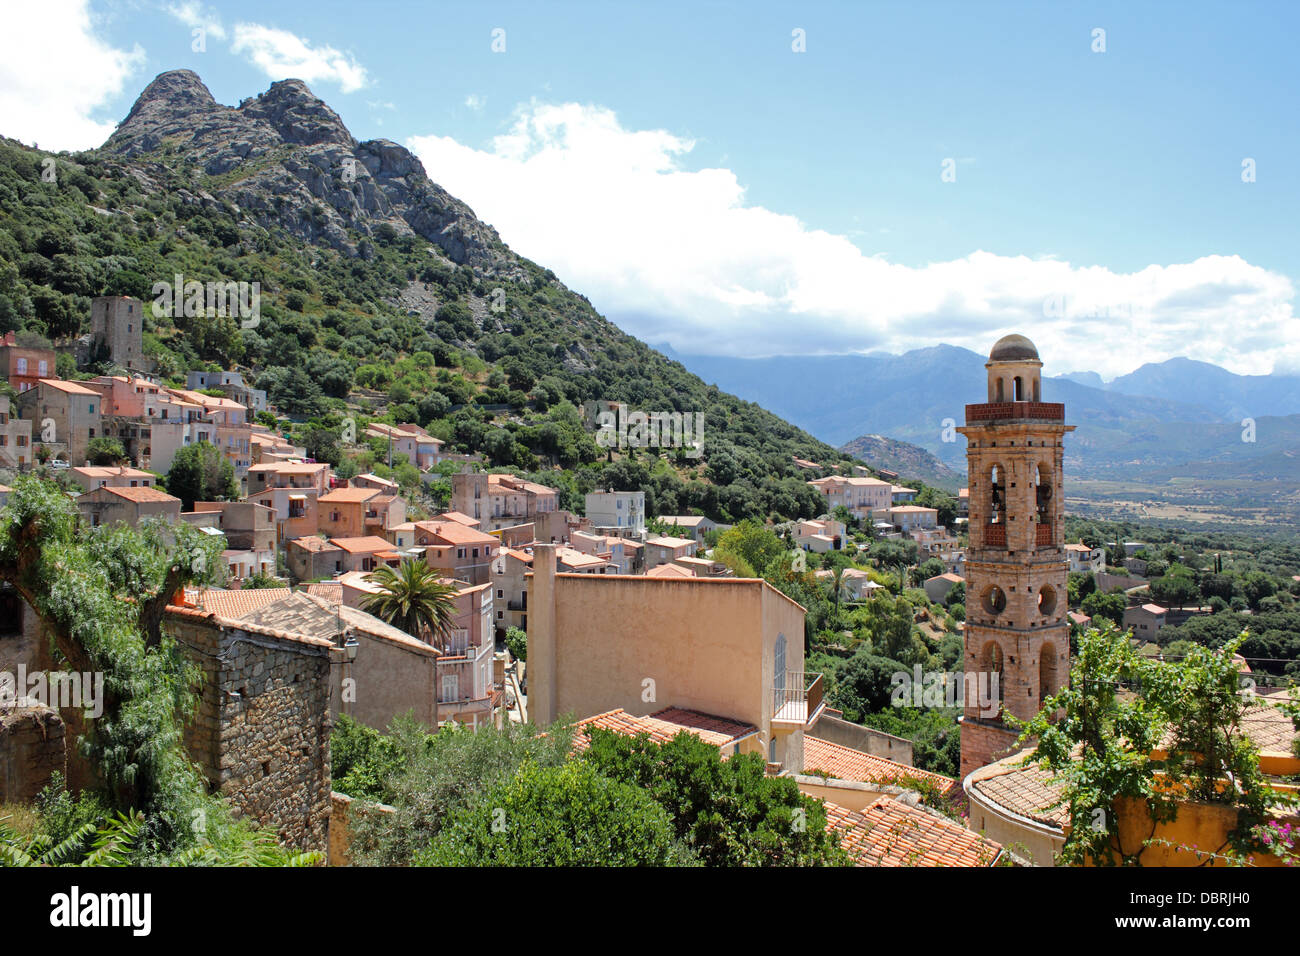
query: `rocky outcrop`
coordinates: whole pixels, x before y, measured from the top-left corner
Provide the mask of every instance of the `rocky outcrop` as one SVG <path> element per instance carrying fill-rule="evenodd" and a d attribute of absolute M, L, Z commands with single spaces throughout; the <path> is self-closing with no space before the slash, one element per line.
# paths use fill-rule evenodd
<path fill-rule="evenodd" d="M 298 79 L 277 81 L 264 93 L 231 108 L 217 103 L 198 75 L 186 69 L 160 74 L 142 93 L 103 150 L 135 161 L 147 170 L 150 160 L 174 165 L 177 158 L 191 161 L 201 172 L 189 198 L 197 202 L 228 203 L 253 222 L 266 228 L 277 226 L 308 242 L 323 242 L 352 255 L 360 255 L 360 240 L 378 235 L 415 235 L 435 244 L 452 263 L 469 266 L 486 277 L 517 278 L 525 271 L 505 247 L 494 229 L 478 220 L 471 209 L 430 180 L 418 159 L 405 148 L 388 140 L 356 141 L 337 114 Z"/>

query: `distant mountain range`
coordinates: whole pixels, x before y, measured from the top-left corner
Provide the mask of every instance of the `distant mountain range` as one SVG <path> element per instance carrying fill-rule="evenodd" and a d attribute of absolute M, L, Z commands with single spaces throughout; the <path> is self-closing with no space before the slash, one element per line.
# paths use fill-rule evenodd
<path fill-rule="evenodd" d="M 881 468 L 896 472 L 904 479 L 918 479 L 929 485 L 954 491 L 965 483 L 964 475 L 947 466 L 934 455 L 916 445 L 878 435 L 865 435 L 854 439 L 840 447 L 841 451 Z"/>
<path fill-rule="evenodd" d="M 1247 478 L 1294 477 L 1300 449 L 1300 376 L 1239 376 L 1209 363 L 1180 358 L 1144 366 L 1107 384 L 1091 371 L 1049 378 L 1043 382 L 1043 400 L 1066 403 L 1067 421 L 1079 427 L 1067 440 L 1066 471 L 1079 476 L 1101 478 L 1146 476 L 1150 481 L 1188 473 Z M 986 393 L 985 356 L 956 346 L 940 345 L 896 355 L 792 356 L 756 359 L 677 355 L 662 349 L 704 380 L 761 405 L 831 444 L 845 445 L 862 436 L 883 436 L 917 445 L 957 472 L 965 473 L 965 441 L 944 426 L 964 422 L 964 404 L 982 401 Z M 1244 418 L 1256 420 L 1253 436 L 1241 426 Z"/>

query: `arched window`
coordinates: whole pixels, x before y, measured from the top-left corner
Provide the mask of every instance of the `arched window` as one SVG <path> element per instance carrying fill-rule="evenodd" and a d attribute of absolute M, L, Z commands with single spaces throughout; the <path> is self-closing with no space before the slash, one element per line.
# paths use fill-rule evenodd
<path fill-rule="evenodd" d="M 1046 643 L 1041 647 L 1039 666 L 1039 697 L 1040 703 L 1052 694 L 1057 689 L 1058 683 L 1057 652 L 1053 644 Z"/>
<path fill-rule="evenodd" d="M 1003 380 L 1000 376 L 996 382 L 996 402 L 1004 402 L 1004 384 Z"/>
<path fill-rule="evenodd" d="M 1035 464 L 1034 473 L 1034 480 L 1036 499 L 1036 512 L 1038 524 L 1047 524 L 1051 523 L 1051 505 L 1052 489 L 1050 479 L 1041 466 Z"/>
<path fill-rule="evenodd" d="M 1014 387 L 1014 401 L 1024 401 L 1025 399 L 1023 380 L 1021 376 L 1016 376 L 1013 381 Z"/>
<path fill-rule="evenodd" d="M 1038 600 L 1038 608 L 1041 615 L 1045 617 L 1049 617 L 1054 614 L 1057 604 L 1057 595 L 1054 589 L 1049 585 L 1044 585 L 1040 588 Z"/>
<path fill-rule="evenodd" d="M 998 523 L 1002 520 L 1004 511 L 1005 491 L 1000 466 L 994 464 L 990 470 L 990 492 L 988 524 Z"/>
<path fill-rule="evenodd" d="M 1002 649 L 997 642 L 991 641 L 986 643 L 981 653 L 978 675 L 980 696 L 989 701 L 996 700 L 998 704 L 998 716 L 1000 716 L 1001 706 L 1004 699 L 1004 670 Z"/>

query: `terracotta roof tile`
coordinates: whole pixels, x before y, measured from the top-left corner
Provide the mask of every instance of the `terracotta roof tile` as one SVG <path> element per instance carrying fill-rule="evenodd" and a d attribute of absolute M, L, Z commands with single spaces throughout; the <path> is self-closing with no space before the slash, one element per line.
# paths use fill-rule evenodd
<path fill-rule="evenodd" d="M 657 743 L 666 743 L 682 731 L 693 733 L 706 742 L 721 748 L 757 732 L 754 726 L 711 715 L 680 708 L 667 708 L 647 716 L 633 716 L 620 708 L 579 721 L 574 743 L 575 751 L 587 750 L 590 736 L 588 728 L 594 726 L 632 736 L 645 732 Z"/>
<path fill-rule="evenodd" d="M 805 733 L 804 738 L 804 773 L 821 771 L 836 779 L 876 783 L 890 783 L 902 777 L 911 777 L 933 782 L 941 794 L 947 795 L 953 792 L 959 784 L 954 779 L 849 748 Z"/>
<path fill-rule="evenodd" d="M 890 797 L 882 796 L 859 812 L 825 801 L 829 828 L 840 835 L 841 844 L 852 856 L 857 866 L 912 867 L 979 867 L 992 865 L 1001 851 L 1001 846 L 934 811 L 920 806 L 911 806 Z"/>

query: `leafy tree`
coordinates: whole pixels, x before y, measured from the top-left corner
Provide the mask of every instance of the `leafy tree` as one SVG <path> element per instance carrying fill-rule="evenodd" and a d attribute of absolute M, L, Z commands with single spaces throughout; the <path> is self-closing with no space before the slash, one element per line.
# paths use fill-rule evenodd
<path fill-rule="evenodd" d="M 19 476 L 6 507 L 0 510 L 0 575 L 33 610 L 68 670 L 104 674 L 103 712 L 81 743 L 83 752 L 104 778 L 104 794 L 109 810 L 139 810 L 147 816 L 143 843 L 152 853 L 193 843 L 192 814 L 201 809 L 215 817 L 204 781 L 182 751 L 180 713 L 194 701 L 189 689 L 197 673 L 161 627 L 167 602 L 184 583 L 210 583 L 220 565 L 220 545 L 188 525 L 145 521 L 138 529 L 125 526 L 87 527 L 73 505 L 55 485 L 34 477 Z"/>
<path fill-rule="evenodd" d="M 458 591 L 455 585 L 442 581 L 437 570 L 422 561 L 410 559 L 401 562 L 397 569 L 382 565 L 367 578 L 379 588 L 378 592 L 367 595 L 362 602 L 362 609 L 411 635 L 436 642 L 451 635 L 455 621 L 455 597 Z"/>
<path fill-rule="evenodd" d="M 594 727 L 590 729 L 590 746 L 582 758 L 599 773 L 648 796 L 668 813 L 675 835 L 707 866 L 768 866 L 841 864 L 846 861 L 833 835 L 826 832 L 825 810 L 820 801 L 804 796 L 791 778 L 767 776 L 764 757 L 756 753 L 736 754 L 723 761 L 717 747 L 688 732 L 680 732 L 671 740 L 660 745 L 645 734 L 630 736 Z"/>
<path fill-rule="evenodd" d="M 755 572 L 762 574 L 772 562 L 787 550 L 774 532 L 757 521 L 747 518 L 726 531 L 719 537 L 718 548 L 727 554 L 738 556 Z"/>
<path fill-rule="evenodd" d="M 910 668 L 901 662 L 872 652 L 865 647 L 859 649 L 838 668 L 831 698 L 849 721 L 860 722 L 869 714 L 886 710 L 890 707 L 893 689 L 896 685 L 893 678 L 896 673 L 911 673 Z"/>
<path fill-rule="evenodd" d="M 1095 591 L 1082 601 L 1081 609 L 1084 614 L 1095 619 L 1104 619 L 1118 626 L 1122 624 L 1124 612 L 1127 606 L 1127 600 L 1122 590 L 1116 589 L 1104 594 Z"/>
<path fill-rule="evenodd" d="M 1248 709 L 1262 705 L 1240 691 L 1239 673 L 1233 657 L 1245 635 L 1214 651 L 1192 645 L 1183 660 L 1161 661 L 1139 655 L 1122 632 L 1110 625 L 1081 635 L 1069 682 L 1044 703 L 1043 710 L 1023 727 L 1022 742 L 1038 737 L 1032 759 L 1053 772 L 1064 784 L 1062 801 L 1069 809 L 1071 826 L 1060 855 L 1063 861 L 1077 864 L 1089 859 L 1105 865 L 1138 864 L 1146 843 L 1128 847 L 1120 843 L 1115 801 L 1121 798 L 1146 799 L 1153 822 L 1168 821 L 1176 816 L 1180 799 L 1231 805 L 1238 810 L 1237 826 L 1229 839 L 1240 853 L 1260 849 L 1251 833 L 1280 797 L 1260 770 L 1257 750 L 1240 732 Z"/>
<path fill-rule="evenodd" d="M 181 499 L 183 510 L 193 510 L 194 501 L 237 500 L 240 496 L 233 467 L 218 448 L 205 440 L 178 450 L 166 477 L 167 492 Z"/>
<path fill-rule="evenodd" d="M 87 458 L 93 466 L 109 466 L 118 464 L 126 459 L 126 451 L 119 439 L 100 436 L 89 441 L 87 448 Z"/>
<path fill-rule="evenodd" d="M 526 632 L 516 627 L 509 627 L 506 632 L 506 645 L 513 659 L 519 661 L 527 661 L 527 639 Z"/>
<path fill-rule="evenodd" d="M 543 736 L 530 724 L 507 723 L 501 728 L 486 726 L 475 731 L 451 726 L 434 734 L 411 719 L 399 718 L 390 725 L 387 736 L 397 756 L 396 770 L 380 770 L 379 800 L 395 808 L 393 814 L 366 814 L 364 803 L 350 827 L 353 840 L 350 856 L 359 865 L 409 865 L 417 853 L 424 850 L 459 809 L 481 804 L 486 794 L 512 779 L 521 766 L 556 767 L 565 762 L 572 747 L 573 726 L 562 721 L 552 724 Z"/>
<path fill-rule="evenodd" d="M 527 764 L 510 781 L 497 784 L 483 799 L 455 810 L 427 850 L 416 856 L 416 866 L 662 866 L 684 859 L 675 848 L 668 814 L 643 789 L 603 777 L 590 763 L 574 761 L 561 766 L 545 768 Z"/>

